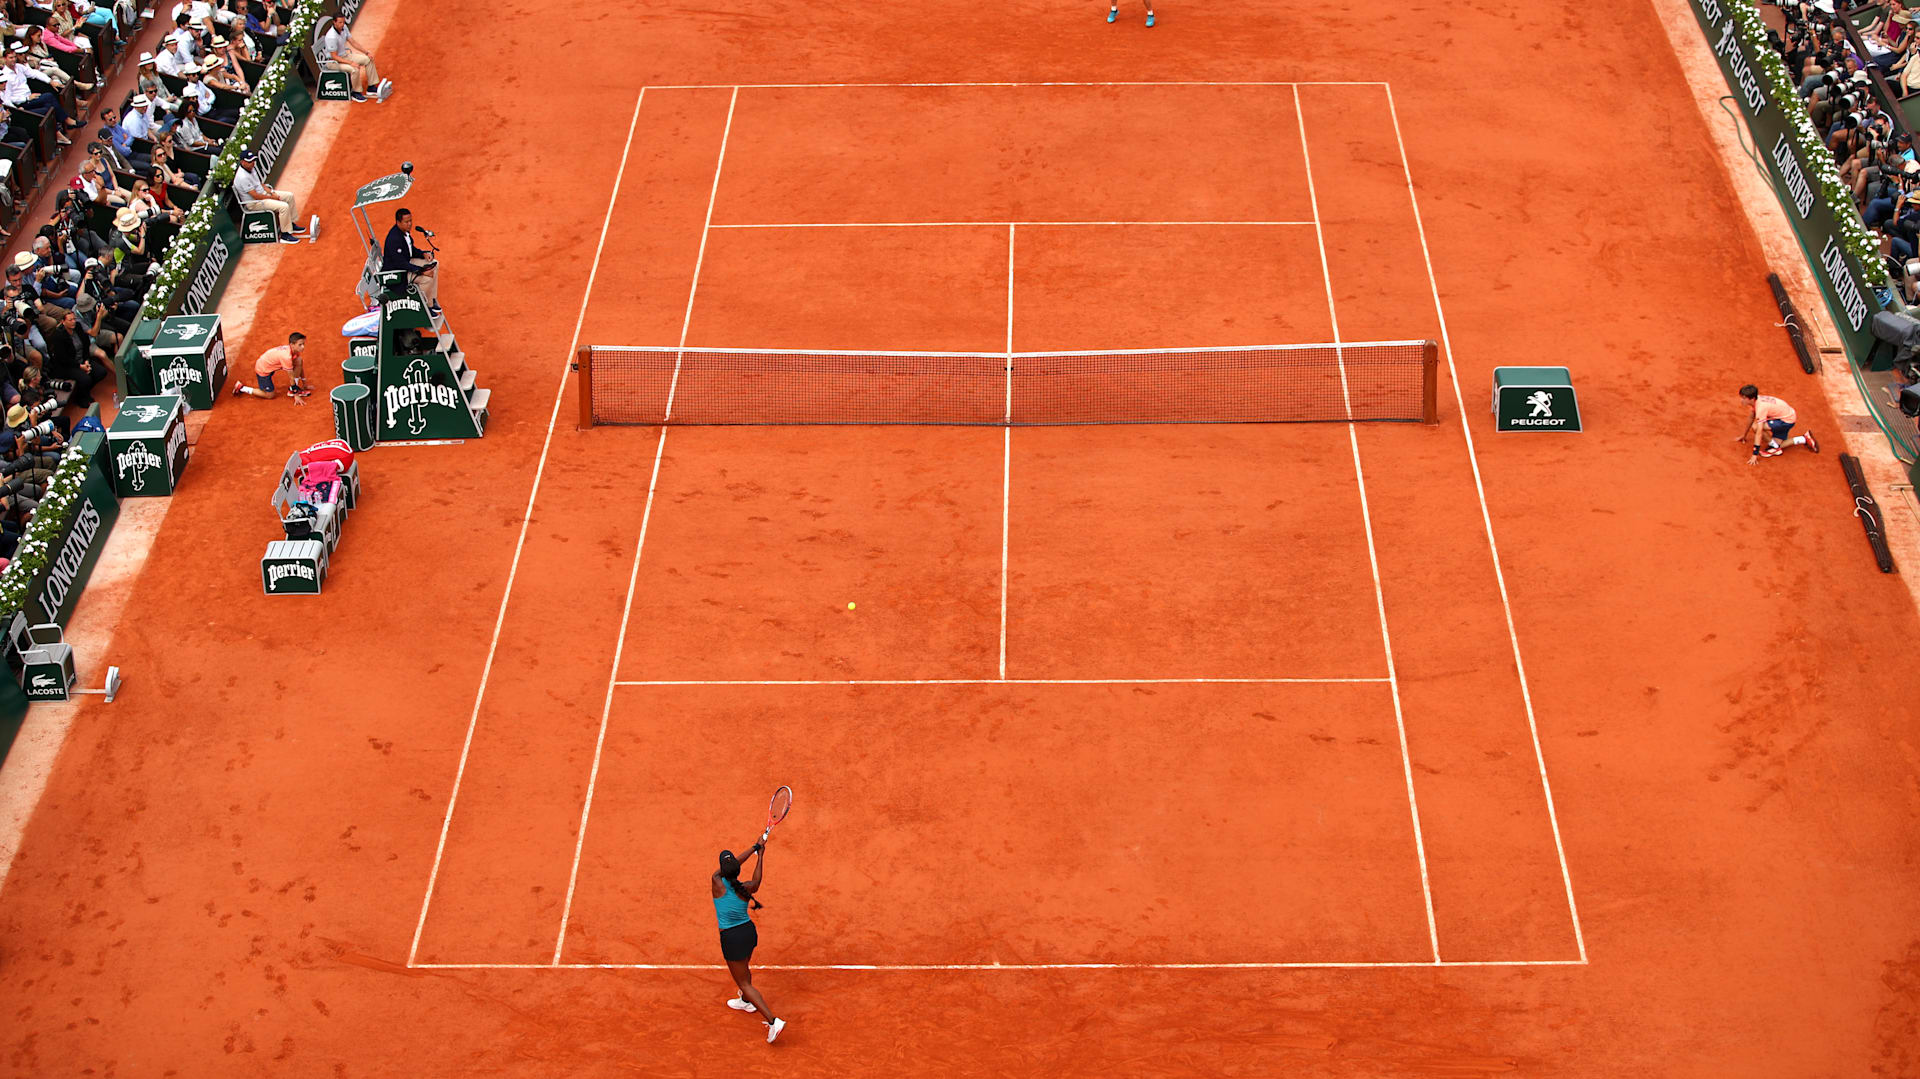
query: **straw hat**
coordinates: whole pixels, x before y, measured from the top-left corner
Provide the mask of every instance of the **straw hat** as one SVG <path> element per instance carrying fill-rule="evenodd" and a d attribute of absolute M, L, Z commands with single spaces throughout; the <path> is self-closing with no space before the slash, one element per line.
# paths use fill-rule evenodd
<path fill-rule="evenodd" d="M 23 271 L 31 267 L 36 260 L 36 256 L 29 252 L 21 252 L 15 256 L 13 264 L 14 267 Z"/>
<path fill-rule="evenodd" d="M 133 231 L 140 227 L 142 221 L 138 212 L 130 207 L 120 209 L 114 218 L 114 227 L 124 233 Z"/>
<path fill-rule="evenodd" d="M 6 420 L 9 427 L 19 427 L 24 425 L 29 417 L 28 411 L 24 406 L 17 404 L 8 409 Z"/>

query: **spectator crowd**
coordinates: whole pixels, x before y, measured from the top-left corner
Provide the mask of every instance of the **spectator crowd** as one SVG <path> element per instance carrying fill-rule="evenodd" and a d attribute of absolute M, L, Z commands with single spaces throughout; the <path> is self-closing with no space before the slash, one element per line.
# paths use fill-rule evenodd
<path fill-rule="evenodd" d="M 54 197 L 51 215 L 5 265 L 0 295 L 0 483 L 0 566 L 12 557 L 79 418 L 92 402 L 95 385 L 114 380 L 113 357 L 135 320 L 169 242 L 196 198 L 240 111 L 234 103 L 250 93 L 267 60 L 288 41 L 295 0 L 0 0 L 0 159 L 20 160 L 43 124 L 54 124 L 55 145 L 54 176 L 70 176 Z M 171 25 L 156 51 L 138 54 L 134 90 L 119 106 L 94 107 L 109 76 L 100 59 L 119 44 L 118 34 L 138 34 L 143 7 Z"/>

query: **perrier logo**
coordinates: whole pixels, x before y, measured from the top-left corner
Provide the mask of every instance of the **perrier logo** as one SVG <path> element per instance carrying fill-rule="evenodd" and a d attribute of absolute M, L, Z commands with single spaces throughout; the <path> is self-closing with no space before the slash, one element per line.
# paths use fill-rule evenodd
<path fill-rule="evenodd" d="M 165 368 L 159 372 L 159 381 L 163 391 L 176 392 L 188 383 L 203 383 L 205 379 L 204 373 L 184 356 L 178 356 Z"/>
<path fill-rule="evenodd" d="M 402 373 L 403 383 L 385 388 L 383 402 L 386 410 L 385 429 L 393 429 L 404 410 L 407 430 L 414 435 L 423 434 L 427 425 L 426 409 L 430 406 L 453 408 L 461 404 L 458 392 L 453 386 L 436 384 L 432 379 L 433 366 L 424 359 L 415 358 L 406 365 Z"/>
<path fill-rule="evenodd" d="M 116 469 L 119 476 L 127 479 L 130 488 L 137 491 L 144 489 L 148 469 L 162 469 L 164 460 L 148 448 L 145 442 L 136 442 L 129 448 L 119 453 L 116 458 Z"/>

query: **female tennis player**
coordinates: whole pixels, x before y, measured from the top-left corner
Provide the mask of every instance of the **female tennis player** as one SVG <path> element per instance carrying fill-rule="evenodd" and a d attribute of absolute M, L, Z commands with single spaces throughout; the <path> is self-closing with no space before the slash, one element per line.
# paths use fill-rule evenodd
<path fill-rule="evenodd" d="M 740 882 L 741 861 L 731 850 L 722 850 L 719 855 L 719 868 L 711 877 L 713 903 L 718 920 L 720 941 L 723 958 L 739 989 L 739 995 L 726 1001 L 729 1007 L 739 1011 L 760 1014 L 767 1028 L 766 1042 L 773 1043 L 787 1024 L 775 1016 L 753 983 L 749 963 L 757 944 L 757 932 L 748 912 L 749 899 L 760 889 L 767 834 L 749 849 L 755 860 L 751 880 Z"/>

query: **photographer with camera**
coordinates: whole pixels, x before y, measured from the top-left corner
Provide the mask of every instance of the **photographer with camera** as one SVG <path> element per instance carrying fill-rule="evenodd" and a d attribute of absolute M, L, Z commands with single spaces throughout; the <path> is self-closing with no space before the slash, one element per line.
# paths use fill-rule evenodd
<path fill-rule="evenodd" d="M 48 265 L 33 252 L 22 252 L 15 256 L 14 265 L 23 271 L 23 290 L 29 293 L 37 308 L 46 314 L 48 307 L 70 308 L 72 304 L 72 290 L 61 269 Z"/>
<path fill-rule="evenodd" d="M 32 324 L 15 312 L 19 287 L 11 282 L 5 288 L 4 307 L 0 307 L 0 358 L 8 364 L 10 372 L 38 367 L 45 357 L 26 337 Z M 16 379 L 13 384 L 17 387 L 21 384 Z"/>
<path fill-rule="evenodd" d="M 4 403 L 9 408 L 16 404 L 23 406 L 32 414 L 53 420 L 56 429 L 64 436 L 71 436 L 69 421 L 61 413 L 57 396 L 45 382 L 45 378 L 41 368 L 30 364 L 23 369 L 18 380 L 13 383 L 15 396 Z"/>
<path fill-rule="evenodd" d="M 1839 171 L 1840 179 L 1852 190 L 1857 203 L 1866 202 L 1872 196 L 1876 197 L 1893 186 L 1893 179 L 1900 175 L 1904 163 L 1899 158 L 1890 139 L 1871 139 L 1865 152 L 1844 162 Z"/>
<path fill-rule="evenodd" d="M 0 288 L 0 342 L 10 347 L 29 364 L 37 365 L 44 360 L 43 340 L 40 339 L 35 321 L 37 314 L 24 282 L 24 276 L 17 266 L 10 265 L 6 267 L 4 288 Z"/>
<path fill-rule="evenodd" d="M 50 223 L 54 245 L 64 250 L 70 248 L 83 260 L 88 257 L 104 257 L 110 249 L 105 239 L 94 232 L 89 226 L 89 204 L 83 192 L 72 190 L 62 192 L 57 196 L 54 217 Z"/>
<path fill-rule="evenodd" d="M 116 351 L 120 340 L 131 325 L 140 305 L 139 293 L 132 289 L 116 285 L 112 279 L 110 269 L 97 260 L 88 259 L 74 309 L 83 327 L 96 344 L 110 356 Z"/>
<path fill-rule="evenodd" d="M 9 509 L 29 513 L 44 496 L 46 484 L 57 468 L 67 442 L 62 423 L 51 414 L 59 407 L 49 401 L 36 409 L 16 404 L 7 410 L 7 430 L 0 437 L 0 497 L 5 497 Z"/>

